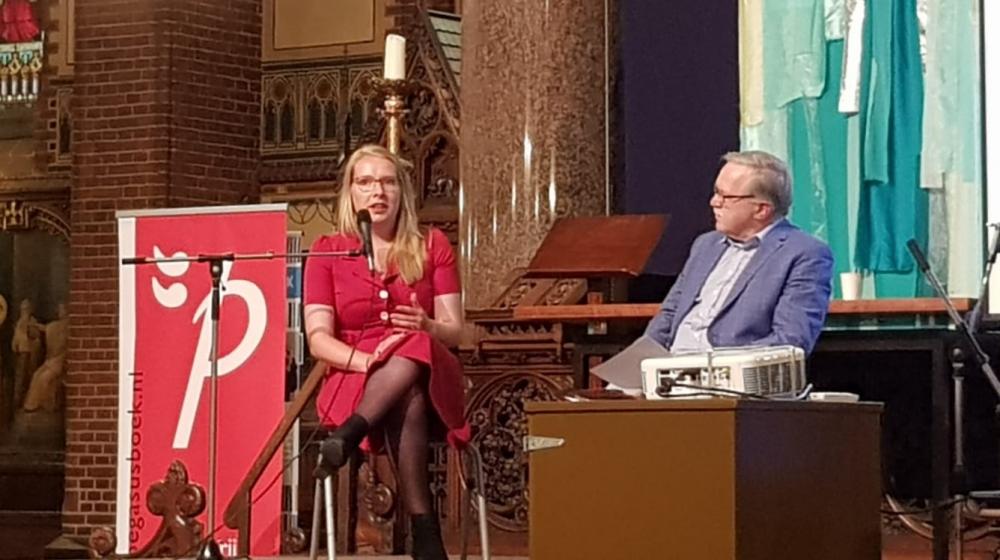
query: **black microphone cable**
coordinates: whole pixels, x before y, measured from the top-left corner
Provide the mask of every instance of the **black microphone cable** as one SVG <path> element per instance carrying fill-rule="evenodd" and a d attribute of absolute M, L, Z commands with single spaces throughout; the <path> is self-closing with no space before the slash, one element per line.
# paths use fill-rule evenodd
<path fill-rule="evenodd" d="M 279 471 L 255 497 L 251 496 L 244 508 L 249 509 L 263 498 L 292 465 L 301 458 L 306 449 L 316 440 L 322 428 L 322 421 L 330 412 L 333 402 L 327 404 L 320 416 L 320 423 L 314 427 L 305 442 L 301 444 L 299 451 L 286 460 Z M 211 539 L 221 530 L 226 527 L 225 520 L 220 523 L 187 550 L 171 560 L 181 560 L 200 550 L 204 543 Z M 370 323 L 374 315 L 376 287 L 373 282 L 371 289 L 366 317 L 358 337 L 360 341 L 369 328 Z M 357 349 L 356 344 L 351 346 L 347 364 L 349 365 Z M 317 461 L 317 468 L 322 458 L 321 454 Z M 313 474 L 317 476 L 314 469 Z M 305 266 L 303 261 L 303 271 Z"/>
<path fill-rule="evenodd" d="M 805 400 L 812 391 L 813 385 L 810 383 L 797 394 L 788 398 L 778 398 L 770 396 L 719 387 L 710 387 L 689 383 L 680 382 L 668 377 L 661 380 L 661 384 L 655 390 L 656 395 L 663 398 L 680 398 L 696 396 L 726 396 L 742 398 L 753 400 L 791 400 L 796 401 Z M 695 393 L 685 393 L 677 394 L 671 393 L 674 387 L 693 389 Z"/>

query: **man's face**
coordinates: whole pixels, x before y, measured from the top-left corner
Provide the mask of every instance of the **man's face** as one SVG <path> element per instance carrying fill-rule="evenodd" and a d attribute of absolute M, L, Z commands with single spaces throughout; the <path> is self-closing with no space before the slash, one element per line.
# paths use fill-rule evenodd
<path fill-rule="evenodd" d="M 770 217 L 770 204 L 755 195 L 752 187 L 755 174 L 752 168 L 733 162 L 727 162 L 718 174 L 710 202 L 715 218 L 715 229 L 721 233 L 738 240 L 744 241 L 749 239 L 767 225 Z"/>

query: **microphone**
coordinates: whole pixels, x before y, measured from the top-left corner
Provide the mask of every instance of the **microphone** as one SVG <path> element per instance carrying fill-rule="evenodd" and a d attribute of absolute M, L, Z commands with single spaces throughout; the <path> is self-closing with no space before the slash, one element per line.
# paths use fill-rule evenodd
<path fill-rule="evenodd" d="M 909 239 L 906 244 L 909 251 L 912 255 L 920 269 L 925 273 L 930 269 L 930 265 L 915 239 Z"/>
<path fill-rule="evenodd" d="M 360 233 L 361 239 L 363 246 L 363 253 L 366 255 L 369 272 L 374 274 L 375 270 L 374 253 L 372 241 L 372 219 L 370 213 L 367 209 L 362 209 L 357 214 L 357 223 Z"/>

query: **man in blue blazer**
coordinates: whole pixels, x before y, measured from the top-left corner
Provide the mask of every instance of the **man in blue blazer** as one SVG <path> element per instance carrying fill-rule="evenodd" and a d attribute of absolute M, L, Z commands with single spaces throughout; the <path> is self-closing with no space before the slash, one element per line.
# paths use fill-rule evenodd
<path fill-rule="evenodd" d="M 785 217 L 791 205 L 791 182 L 787 166 L 778 158 L 764 152 L 734 152 L 723 156 L 724 165 L 717 178 L 710 204 L 715 216 L 715 230 L 699 236 L 695 241 L 682 271 L 646 330 L 646 334 L 672 351 L 703 351 L 718 347 L 762 345 L 794 345 L 810 353 L 819 335 L 829 306 L 833 260 L 831 252 L 826 244 L 790 224 Z"/>

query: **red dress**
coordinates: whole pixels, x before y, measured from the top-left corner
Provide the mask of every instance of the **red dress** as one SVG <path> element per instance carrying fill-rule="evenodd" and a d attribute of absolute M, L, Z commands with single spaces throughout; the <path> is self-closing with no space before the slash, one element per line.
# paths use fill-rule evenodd
<path fill-rule="evenodd" d="M 410 305 L 411 294 L 415 292 L 420 305 L 433 318 L 434 296 L 460 292 L 460 285 L 454 254 L 446 237 L 440 230 L 432 228 L 426 235 L 428 254 L 423 277 L 412 285 L 407 285 L 393 268 L 383 276 L 369 274 L 365 257 L 309 257 L 305 269 L 304 304 L 331 305 L 335 311 L 335 338 L 370 354 L 382 340 L 393 333 L 389 315 L 397 305 Z M 371 372 L 393 355 L 404 357 L 425 365 L 429 371 L 428 391 L 433 408 L 447 431 L 447 440 L 452 446 L 462 448 L 470 439 L 470 429 L 464 417 L 464 391 L 462 366 L 448 348 L 425 332 L 420 331 L 407 334 L 388 348 L 369 366 Z M 324 425 L 340 425 L 354 412 L 361 398 L 367 373 L 351 372 L 329 367 L 317 400 L 318 416 Z M 359 239 L 344 235 L 321 236 L 312 246 L 311 253 L 360 249 Z"/>

